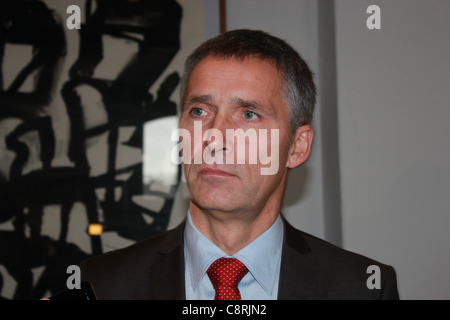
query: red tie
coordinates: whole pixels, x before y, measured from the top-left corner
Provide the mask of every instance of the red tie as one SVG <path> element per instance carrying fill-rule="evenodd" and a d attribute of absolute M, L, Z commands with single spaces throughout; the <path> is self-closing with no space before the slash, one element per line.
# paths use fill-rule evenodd
<path fill-rule="evenodd" d="M 242 262 L 235 258 L 220 258 L 211 264 L 207 272 L 210 279 L 216 292 L 215 296 L 215 300 L 241 300 L 241 296 L 238 288 L 238 284 L 247 273 L 248 271 L 247 267 Z"/>

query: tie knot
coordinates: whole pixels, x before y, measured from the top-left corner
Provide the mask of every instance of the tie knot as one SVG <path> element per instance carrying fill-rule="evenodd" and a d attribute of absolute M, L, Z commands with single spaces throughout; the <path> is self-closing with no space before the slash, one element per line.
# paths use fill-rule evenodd
<path fill-rule="evenodd" d="M 247 273 L 248 269 L 242 262 L 235 258 L 220 258 L 212 263 L 207 272 L 210 279 L 216 292 L 215 300 L 242 300 L 238 288 L 238 284 Z"/>

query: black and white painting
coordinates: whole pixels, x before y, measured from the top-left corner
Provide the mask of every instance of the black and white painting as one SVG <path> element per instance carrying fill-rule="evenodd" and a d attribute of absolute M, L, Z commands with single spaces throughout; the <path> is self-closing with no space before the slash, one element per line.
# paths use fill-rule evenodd
<path fill-rule="evenodd" d="M 181 178 L 181 167 L 170 162 L 170 153 L 175 143 L 169 138 L 177 126 L 178 88 L 184 60 L 189 52 L 205 39 L 204 0 L 1 0 L 0 5 L 0 288 L 1 299 L 37 299 L 65 290 L 68 266 L 78 264 L 88 257 L 125 246 L 163 232 L 182 219 L 172 213 L 177 204 Z M 67 21 L 71 16 L 66 9 L 75 4 L 81 11 L 81 28 L 69 29 Z"/>

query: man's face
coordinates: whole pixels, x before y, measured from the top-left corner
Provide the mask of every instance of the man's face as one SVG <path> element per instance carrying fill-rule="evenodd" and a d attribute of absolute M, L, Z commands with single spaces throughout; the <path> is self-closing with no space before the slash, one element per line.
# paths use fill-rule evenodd
<path fill-rule="evenodd" d="M 242 61 L 233 59 L 219 59 L 207 57 L 198 63 L 189 78 L 181 114 L 180 128 L 189 130 L 191 138 L 191 164 L 184 164 L 185 174 L 194 205 L 205 210 L 215 210 L 225 212 L 248 212 L 257 213 L 273 203 L 280 205 L 286 177 L 290 134 L 289 127 L 289 110 L 283 98 L 283 76 L 270 62 L 254 58 L 249 58 Z M 237 164 L 237 140 L 227 137 L 226 129 L 242 129 L 246 131 L 251 128 L 257 133 L 258 145 L 260 140 L 260 129 L 267 129 L 267 148 L 269 155 L 273 147 L 279 148 L 279 167 L 274 175 L 261 175 L 261 168 L 270 166 L 259 161 L 259 153 L 257 163 L 250 164 L 249 157 L 250 148 L 248 138 L 245 144 L 245 164 Z M 223 141 L 201 141 L 201 153 L 207 148 L 214 151 L 210 153 L 217 160 L 222 157 L 223 164 L 208 164 L 204 161 L 200 164 L 194 164 L 194 124 L 195 120 L 201 123 L 202 135 L 209 129 L 217 129 L 222 133 Z M 271 145 L 271 129 L 277 129 L 279 137 L 278 146 Z M 226 159 L 226 155 L 234 157 L 234 164 L 230 164 Z"/>

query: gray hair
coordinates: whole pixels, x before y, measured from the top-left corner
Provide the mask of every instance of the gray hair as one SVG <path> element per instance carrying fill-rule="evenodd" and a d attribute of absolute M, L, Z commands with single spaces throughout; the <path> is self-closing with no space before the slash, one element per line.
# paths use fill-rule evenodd
<path fill-rule="evenodd" d="M 306 63 L 294 49 L 288 44 L 285 41 L 261 31 L 243 29 L 229 31 L 205 42 L 188 56 L 185 65 L 184 73 L 181 79 L 180 98 L 180 107 L 182 108 L 190 75 L 197 64 L 203 59 L 208 56 L 212 56 L 219 59 L 233 59 L 243 60 L 250 57 L 254 57 L 270 61 L 283 73 L 285 81 L 284 86 L 284 98 L 289 108 L 290 114 L 290 120 L 291 142 L 294 134 L 298 127 L 311 123 L 316 100 L 316 87 L 313 80 L 313 74 Z"/>

